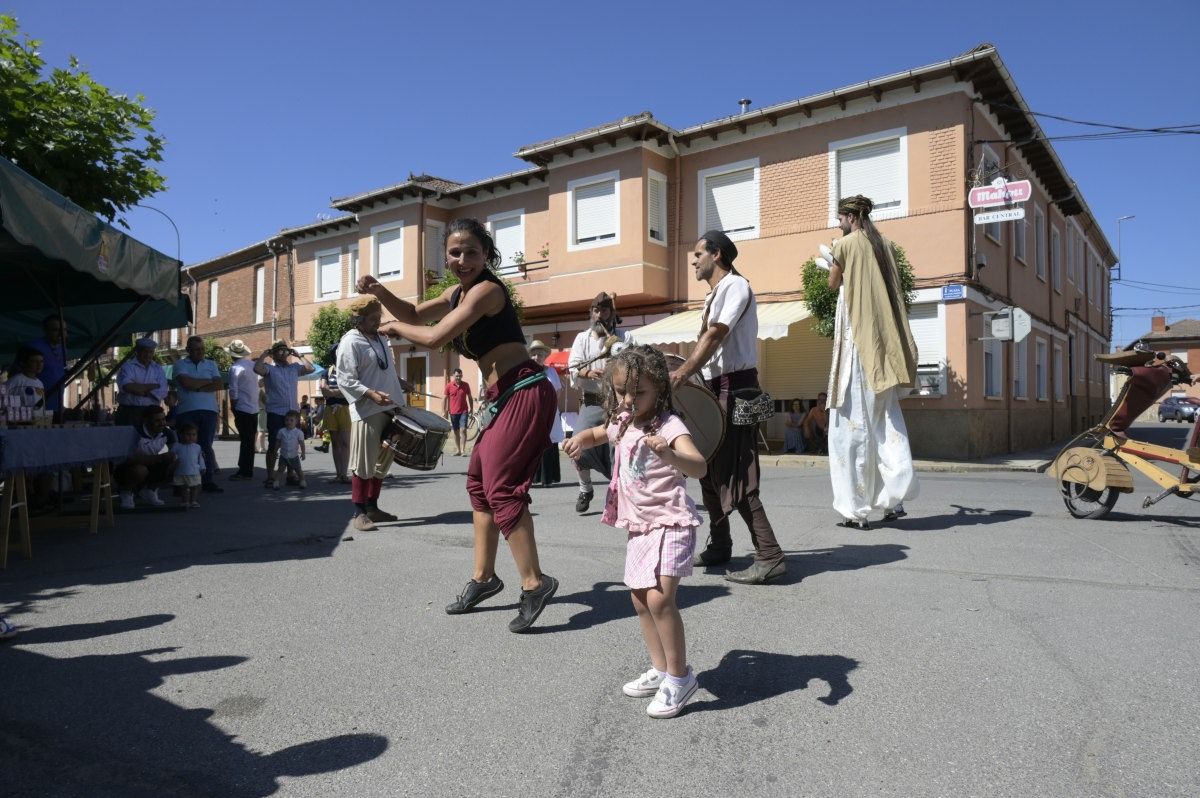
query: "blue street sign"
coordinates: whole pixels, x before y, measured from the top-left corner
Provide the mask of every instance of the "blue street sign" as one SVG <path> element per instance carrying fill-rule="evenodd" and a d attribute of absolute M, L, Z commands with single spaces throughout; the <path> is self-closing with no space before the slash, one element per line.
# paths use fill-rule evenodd
<path fill-rule="evenodd" d="M 942 301 L 963 299 L 965 295 L 964 286 L 960 284 L 942 285 Z"/>

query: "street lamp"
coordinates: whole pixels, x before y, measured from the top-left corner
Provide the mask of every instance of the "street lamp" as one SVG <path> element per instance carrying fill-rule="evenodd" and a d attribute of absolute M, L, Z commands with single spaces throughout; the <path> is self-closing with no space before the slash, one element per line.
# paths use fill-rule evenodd
<path fill-rule="evenodd" d="M 1117 276 L 1116 280 L 1119 282 L 1121 279 L 1121 275 L 1123 263 L 1121 253 L 1121 223 L 1124 221 L 1136 218 L 1135 215 L 1127 215 L 1118 218 L 1117 222 L 1118 226 L 1118 251 Z"/>
<path fill-rule="evenodd" d="M 174 230 L 177 243 L 177 255 L 176 260 L 181 262 L 181 256 L 180 235 L 178 227 L 171 217 L 163 211 L 155 207 L 142 204 L 136 204 L 135 207 L 151 210 L 161 215 L 170 223 Z M 1133 217 L 1124 217 L 1128 219 Z"/>

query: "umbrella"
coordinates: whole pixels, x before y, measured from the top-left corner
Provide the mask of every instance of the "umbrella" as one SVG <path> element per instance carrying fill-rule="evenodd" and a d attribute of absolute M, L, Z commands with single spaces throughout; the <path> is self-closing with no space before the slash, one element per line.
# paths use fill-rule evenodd
<path fill-rule="evenodd" d="M 553 352 L 545 359 L 544 364 L 552 367 L 559 373 L 565 375 L 569 369 L 568 361 L 569 353 L 567 350 Z"/>

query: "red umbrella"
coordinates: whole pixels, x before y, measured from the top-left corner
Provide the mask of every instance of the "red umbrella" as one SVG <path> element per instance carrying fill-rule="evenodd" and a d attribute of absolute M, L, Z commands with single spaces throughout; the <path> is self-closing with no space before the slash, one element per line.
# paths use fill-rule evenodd
<path fill-rule="evenodd" d="M 545 365 L 553 367 L 558 372 L 565 375 L 568 371 L 568 365 L 569 351 L 564 351 L 551 352 L 544 361 Z"/>

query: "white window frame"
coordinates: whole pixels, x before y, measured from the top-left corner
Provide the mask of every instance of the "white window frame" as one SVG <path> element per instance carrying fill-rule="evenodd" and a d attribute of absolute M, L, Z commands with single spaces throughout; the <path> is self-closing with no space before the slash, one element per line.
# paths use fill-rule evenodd
<path fill-rule="evenodd" d="M 1013 361 L 1012 384 L 1012 395 L 1014 399 L 1025 400 L 1029 399 L 1028 382 L 1028 337 L 1018 342 L 1014 342 L 1012 347 Z"/>
<path fill-rule="evenodd" d="M 1065 354 L 1062 346 L 1057 343 L 1053 344 L 1053 359 L 1052 363 L 1054 399 L 1058 402 L 1065 402 L 1065 396 L 1063 379 L 1064 375 L 1064 360 Z"/>
<path fill-rule="evenodd" d="M 899 178 L 902 188 L 899 206 L 894 208 L 882 209 L 872 212 L 872 220 L 877 221 L 907 216 L 909 207 L 909 171 L 907 145 L 908 139 L 906 127 L 898 127 L 831 142 L 828 144 L 829 227 L 837 226 L 837 207 L 841 198 L 838 177 L 838 151 L 897 138 L 899 145 Z"/>
<path fill-rule="evenodd" d="M 1045 340 L 1037 337 L 1035 344 L 1034 394 L 1037 401 L 1044 401 L 1048 399 L 1047 393 L 1048 387 L 1047 360 L 1047 344 Z"/>
<path fill-rule="evenodd" d="M 398 221 L 371 227 L 370 231 L 371 237 L 371 274 L 381 281 L 402 280 L 405 272 L 404 253 L 405 238 L 404 233 L 405 225 L 404 221 Z M 379 246 L 378 237 L 382 234 L 394 230 L 399 230 L 400 263 L 398 271 L 381 274 L 379 267 Z"/>
<path fill-rule="evenodd" d="M 985 236 L 999 245 L 1002 245 L 1002 232 L 1003 226 L 1001 222 L 994 222 L 983 225 Z M 982 149 L 981 161 L 987 162 L 989 154 L 991 161 L 995 162 L 998 168 L 1004 167 L 995 153 L 990 147 L 984 146 Z M 993 175 L 984 185 L 986 185 L 1000 173 L 998 171 L 997 175 Z"/>
<path fill-rule="evenodd" d="M 983 386 L 984 399 L 1002 399 L 1003 387 L 1003 342 L 993 339 L 982 341 L 982 361 L 984 377 Z M 991 354 L 991 367 L 988 366 L 988 354 Z M 995 389 L 989 393 L 989 382 Z"/>
<path fill-rule="evenodd" d="M 1035 276 L 1045 283 L 1047 279 L 1045 216 L 1039 206 L 1034 205 L 1034 237 L 1035 251 L 1034 256 Z"/>
<path fill-rule="evenodd" d="M 1050 255 L 1051 273 L 1053 288 L 1057 293 L 1061 294 L 1063 285 L 1062 276 L 1062 236 L 1058 227 L 1051 225 L 1050 248 Z"/>
<path fill-rule="evenodd" d="M 169 341 L 172 348 L 177 348 L 179 344 L 179 328 L 172 328 L 170 331 Z"/>
<path fill-rule="evenodd" d="M 314 301 L 319 302 L 338 300 L 342 297 L 342 267 L 341 260 L 342 252 L 341 248 L 335 247 L 317 251 L 313 255 L 314 271 Z M 323 289 L 321 258 L 337 257 L 337 289 L 326 295 Z"/>
<path fill-rule="evenodd" d="M 647 178 L 646 207 L 647 241 L 666 247 L 669 236 L 668 210 L 667 206 L 668 198 L 668 182 L 666 176 L 652 169 L 647 169 Z M 659 190 L 661 194 L 659 206 L 662 217 L 661 224 L 663 239 L 657 239 L 652 236 L 653 221 L 650 217 L 650 203 L 651 193 Z"/>
<path fill-rule="evenodd" d="M 440 278 L 445 274 L 445 264 L 444 241 L 446 226 L 444 222 L 433 220 L 426 220 L 424 233 L 426 237 L 423 268 L 427 271 L 433 271 Z M 428 245 L 429 233 L 435 230 L 439 232 L 434 238 L 436 246 L 432 253 Z M 436 264 L 432 269 L 429 265 L 431 260 Z"/>
<path fill-rule="evenodd" d="M 255 266 L 253 271 L 254 285 L 254 323 L 259 324 L 263 323 L 265 318 L 265 273 L 266 269 L 265 265 Z"/>
<path fill-rule="evenodd" d="M 487 231 L 495 238 L 495 223 L 515 218 L 519 220 L 520 239 L 524 248 L 525 237 L 524 208 L 488 215 L 486 223 Z M 500 252 L 502 260 L 496 272 L 502 276 L 509 276 L 520 274 L 523 270 L 523 265 L 512 262 L 504 263 L 505 254 Z M 519 250 L 522 254 L 525 261 L 529 260 L 523 248 Z"/>
<path fill-rule="evenodd" d="M 761 229 L 761 177 L 760 162 L 758 157 L 741 161 L 708 168 L 697 172 L 697 227 L 701 235 L 709 229 L 706 214 L 707 179 L 752 168 L 752 184 L 755 197 L 753 204 L 753 229 L 734 232 L 726 234 L 731 240 L 736 241 L 760 238 Z"/>
<path fill-rule="evenodd" d="M 917 379 L 913 391 L 914 395 L 937 397 L 947 395 L 947 361 L 945 356 L 946 348 L 946 307 L 944 302 L 929 303 L 935 306 L 936 329 L 940 339 L 942 358 L 931 358 L 918 347 Z M 922 303 L 912 307 L 924 307 L 927 303 Z"/>
<path fill-rule="evenodd" d="M 355 243 L 346 246 L 347 260 L 347 269 L 349 280 L 347 294 L 349 296 L 357 296 L 357 280 L 359 276 L 360 256 L 359 244 Z"/>
<path fill-rule="evenodd" d="M 621 183 L 619 169 L 608 172 L 569 181 L 567 185 L 568 237 L 568 251 L 577 251 L 619 245 L 621 240 L 621 214 L 620 191 Z M 614 203 L 613 236 L 580 243 L 577 242 L 576 225 L 576 193 L 578 189 L 610 181 L 614 184 Z"/>
<path fill-rule="evenodd" d="M 1017 261 L 1025 265 L 1029 263 L 1027 256 L 1028 242 L 1028 234 L 1029 222 L 1027 218 L 1013 220 L 1012 225 L 1013 244 L 1014 256 Z"/>
<path fill-rule="evenodd" d="M 209 318 L 214 318 L 218 316 L 219 298 L 219 283 L 218 279 L 210 279 L 208 282 L 209 314 Z"/>

